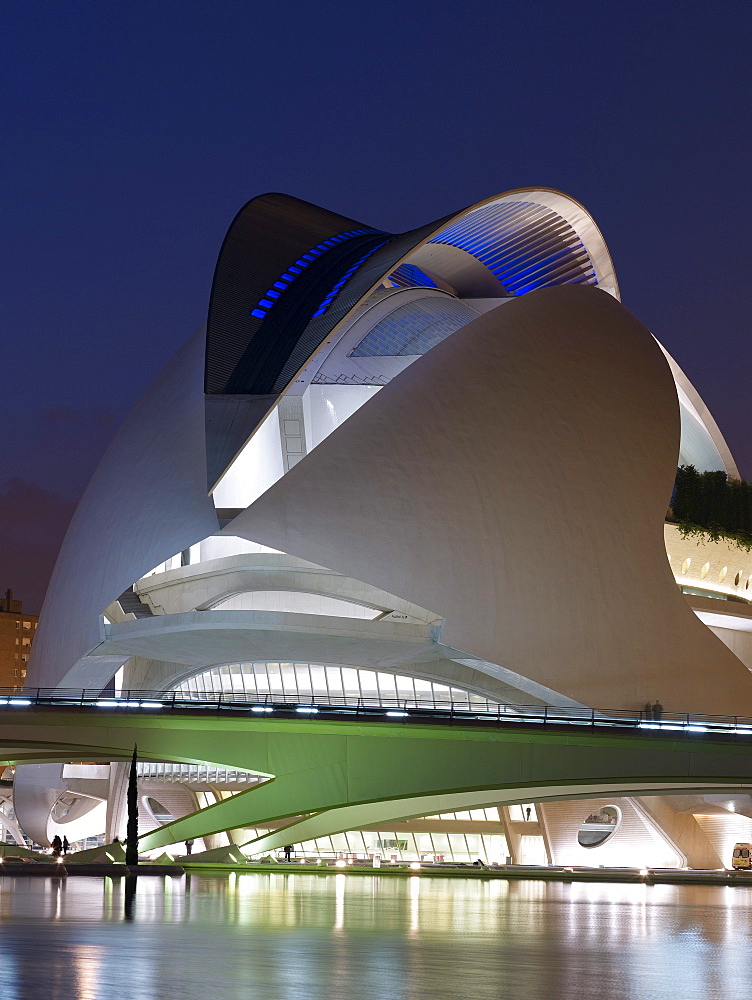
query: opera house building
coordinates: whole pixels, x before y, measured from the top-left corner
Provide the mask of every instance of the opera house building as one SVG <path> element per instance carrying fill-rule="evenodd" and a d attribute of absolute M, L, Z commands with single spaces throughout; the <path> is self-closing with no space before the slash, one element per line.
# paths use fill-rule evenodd
<path fill-rule="evenodd" d="M 453 704 L 459 711 L 596 710 L 674 714 L 752 717 L 752 551 L 743 544 L 751 500 L 719 427 L 678 364 L 621 301 L 615 269 L 603 237 L 585 208 L 557 190 L 523 189 L 502 194 L 402 235 L 390 233 L 280 194 L 258 196 L 239 210 L 220 249 L 205 325 L 189 338 L 137 402 L 98 467 L 71 522 L 48 590 L 29 664 L 28 688 L 96 690 L 117 701 L 137 692 L 252 704 L 392 706 L 395 712 Z M 503 862 L 534 864 L 723 868 L 736 841 L 752 841 L 751 795 L 686 794 L 535 799 L 397 818 L 294 843 L 300 857 Z M 125 835 L 127 763 L 18 765 L 0 814 L 5 840 L 48 845 L 56 833 L 74 843 L 106 843 Z M 261 779 L 252 772 L 165 760 L 139 763 L 140 829 L 147 832 L 246 790 Z M 214 832 L 196 843 L 194 855 L 234 845 L 250 858 L 277 852 L 273 825 Z M 720 531 L 691 506 L 702 490 L 742 497 L 736 523 Z"/>

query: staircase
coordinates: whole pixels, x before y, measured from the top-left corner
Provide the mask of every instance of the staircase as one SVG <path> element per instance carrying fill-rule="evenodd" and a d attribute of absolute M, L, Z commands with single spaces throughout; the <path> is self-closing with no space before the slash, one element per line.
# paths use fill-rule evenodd
<path fill-rule="evenodd" d="M 117 598 L 117 602 L 120 606 L 124 614 L 133 614 L 137 620 L 154 616 L 153 612 L 149 606 L 140 600 L 131 586 Z"/>

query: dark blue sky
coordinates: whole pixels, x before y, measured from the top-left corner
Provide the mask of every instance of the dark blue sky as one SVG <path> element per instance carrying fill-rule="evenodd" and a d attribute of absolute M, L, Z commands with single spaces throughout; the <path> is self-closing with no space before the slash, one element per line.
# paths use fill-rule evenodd
<path fill-rule="evenodd" d="M 0 7 L 3 126 L 3 426 L 0 466 L 0 588 L 11 586 L 38 611 L 56 547 L 76 499 L 118 423 L 156 371 L 204 319 L 213 268 L 223 234 L 240 205 L 259 192 L 281 190 L 393 232 L 409 229 L 508 188 L 536 185 L 559 188 L 583 202 L 601 227 L 615 262 L 625 304 L 652 329 L 686 371 L 715 415 L 746 477 L 752 479 L 750 303 L 749 4 L 637 1 L 614 4 L 543 2 L 276 2 L 70 2 L 26 0 Z"/>

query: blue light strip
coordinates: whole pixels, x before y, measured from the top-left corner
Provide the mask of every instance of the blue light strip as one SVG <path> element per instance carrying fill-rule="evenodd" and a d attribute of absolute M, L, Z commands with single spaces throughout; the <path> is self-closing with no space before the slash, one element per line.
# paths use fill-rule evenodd
<path fill-rule="evenodd" d="M 393 272 L 389 276 L 389 280 L 395 285 L 399 287 L 424 287 L 437 288 L 436 283 L 422 270 L 415 265 L 403 263 Z"/>
<path fill-rule="evenodd" d="M 531 202 L 513 202 L 486 206 L 457 221 L 433 238 L 430 242 L 453 245 L 474 256 L 494 274 L 510 294 L 521 295 L 538 288 L 564 284 L 580 284 L 597 285 L 597 278 L 586 248 L 570 224 L 550 209 Z"/>
<path fill-rule="evenodd" d="M 389 239 L 385 239 L 374 247 L 360 258 L 337 282 L 332 288 L 314 313 L 312 318 L 315 318 L 325 313 L 338 293 L 352 276 L 364 262 L 389 241 Z"/>
<path fill-rule="evenodd" d="M 332 237 L 307 251 L 276 280 L 271 288 L 266 291 L 264 295 L 250 312 L 251 316 L 261 319 L 265 318 L 267 314 L 281 295 L 304 269 L 330 249 L 338 244 L 355 237 L 365 235 L 373 230 L 360 229 L 346 232 Z"/>

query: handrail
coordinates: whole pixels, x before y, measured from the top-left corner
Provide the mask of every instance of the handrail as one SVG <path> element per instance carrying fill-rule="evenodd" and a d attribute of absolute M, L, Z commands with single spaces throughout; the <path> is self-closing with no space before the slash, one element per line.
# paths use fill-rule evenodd
<path fill-rule="evenodd" d="M 752 718 L 745 717 L 662 712 L 659 718 L 648 718 L 644 710 L 605 709 L 535 705 L 510 705 L 472 695 L 461 701 L 436 699 L 368 697 L 344 695 L 339 699 L 313 694 L 266 694 L 252 699 L 245 693 L 229 691 L 182 693 L 176 690 L 162 691 L 127 689 L 116 694 L 96 689 L 31 688 L 27 689 L 0 688 L 0 707 L 15 710 L 38 706 L 154 712 L 212 709 L 221 715 L 243 712 L 271 714 L 275 712 L 306 713 L 309 718 L 335 716 L 389 720 L 399 718 L 404 722 L 443 722 L 474 726 L 531 724 L 549 726 L 585 726 L 592 730 L 622 728 L 655 733 L 723 734 L 752 739 Z"/>

